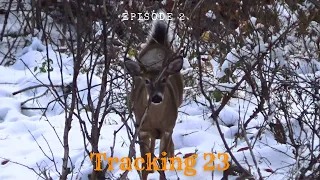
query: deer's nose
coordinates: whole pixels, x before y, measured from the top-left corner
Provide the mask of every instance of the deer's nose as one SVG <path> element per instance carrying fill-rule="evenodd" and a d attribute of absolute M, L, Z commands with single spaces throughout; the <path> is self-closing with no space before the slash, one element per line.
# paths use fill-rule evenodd
<path fill-rule="evenodd" d="M 151 98 L 152 103 L 158 104 L 162 102 L 163 99 L 161 95 L 157 94 L 155 94 L 152 98 L 152 100 Z"/>

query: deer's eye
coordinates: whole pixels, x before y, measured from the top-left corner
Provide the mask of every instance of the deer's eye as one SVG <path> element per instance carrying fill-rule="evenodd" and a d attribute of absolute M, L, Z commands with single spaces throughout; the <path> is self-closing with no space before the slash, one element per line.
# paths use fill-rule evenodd
<path fill-rule="evenodd" d="M 150 80 L 149 79 L 145 79 L 145 82 L 147 85 L 150 84 Z"/>
<path fill-rule="evenodd" d="M 166 78 L 162 78 L 161 83 L 166 83 L 167 78 L 166 80 Z"/>

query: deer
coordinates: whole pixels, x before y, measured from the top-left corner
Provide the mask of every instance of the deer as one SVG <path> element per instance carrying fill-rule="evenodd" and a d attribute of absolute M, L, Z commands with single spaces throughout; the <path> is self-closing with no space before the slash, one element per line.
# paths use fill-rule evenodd
<path fill-rule="evenodd" d="M 178 109 L 181 105 L 183 101 L 183 91 L 184 87 L 182 74 L 180 72 L 183 66 L 183 56 L 177 56 L 173 49 L 169 47 L 168 32 L 169 27 L 166 21 L 162 20 L 158 20 L 153 22 L 153 27 L 149 35 L 149 39 L 144 47 L 137 56 L 137 61 L 134 61 L 128 58 L 124 62 L 125 68 L 132 78 L 133 82 L 130 96 L 130 100 L 133 113 L 135 117 L 135 124 L 137 129 L 141 123 L 141 128 L 138 134 L 138 140 L 140 148 L 141 157 L 147 162 L 146 155 L 148 153 L 154 154 L 156 138 L 160 140 L 159 158 L 167 158 L 174 157 L 174 144 L 172 138 L 173 130 L 175 126 L 178 115 Z M 142 162 L 142 179 L 147 180 L 148 174 L 154 172 L 154 169 L 150 171 L 145 170 L 146 164 Z M 145 111 L 148 106 L 148 111 L 144 118 Z M 161 153 L 166 151 L 166 157 Z M 163 179 L 161 175 L 159 179 Z"/>

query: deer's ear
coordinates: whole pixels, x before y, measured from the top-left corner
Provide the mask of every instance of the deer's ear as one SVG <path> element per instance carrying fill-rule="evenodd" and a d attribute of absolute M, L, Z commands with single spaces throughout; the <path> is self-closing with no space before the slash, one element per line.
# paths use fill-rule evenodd
<path fill-rule="evenodd" d="M 130 59 L 125 59 L 124 64 L 128 72 L 131 76 L 140 76 L 141 74 L 141 68 L 138 62 L 136 62 Z"/>
<path fill-rule="evenodd" d="M 170 74 L 172 74 L 180 72 L 181 68 L 182 70 L 183 64 L 183 57 L 179 56 L 179 57 L 169 63 L 167 71 Z"/>

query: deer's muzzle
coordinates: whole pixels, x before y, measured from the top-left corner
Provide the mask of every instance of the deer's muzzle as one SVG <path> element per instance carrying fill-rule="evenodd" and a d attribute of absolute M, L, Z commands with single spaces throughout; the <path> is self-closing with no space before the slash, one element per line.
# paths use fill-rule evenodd
<path fill-rule="evenodd" d="M 154 104 L 160 104 L 161 103 L 163 99 L 163 95 L 159 93 L 155 94 L 152 96 L 151 102 Z"/>

